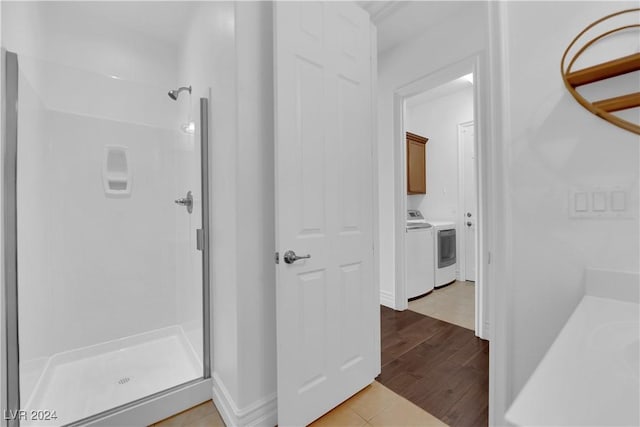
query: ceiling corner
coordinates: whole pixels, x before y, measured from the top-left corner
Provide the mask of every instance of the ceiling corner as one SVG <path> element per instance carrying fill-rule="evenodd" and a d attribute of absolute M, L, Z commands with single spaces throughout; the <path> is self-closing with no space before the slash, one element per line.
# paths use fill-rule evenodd
<path fill-rule="evenodd" d="M 390 0 L 388 1 L 359 1 L 356 3 L 370 14 L 371 20 L 374 24 L 379 24 L 399 10 L 407 5 L 408 2 L 396 0 Z"/>

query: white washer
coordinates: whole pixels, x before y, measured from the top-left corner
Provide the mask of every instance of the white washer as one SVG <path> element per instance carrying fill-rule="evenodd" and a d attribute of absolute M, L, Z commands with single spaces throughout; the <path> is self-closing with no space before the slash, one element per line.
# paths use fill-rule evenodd
<path fill-rule="evenodd" d="M 434 230 L 432 226 L 424 220 L 420 211 L 414 210 L 410 210 L 407 214 L 406 236 L 405 243 L 406 254 L 405 258 L 407 290 L 407 298 L 410 299 L 418 297 L 431 292 L 434 288 L 434 241 L 433 243 Z"/>
<path fill-rule="evenodd" d="M 456 254 L 456 232 L 455 223 L 451 221 L 428 221 L 434 227 L 434 282 L 435 288 L 441 287 L 456 281 L 456 276 L 457 263 Z"/>

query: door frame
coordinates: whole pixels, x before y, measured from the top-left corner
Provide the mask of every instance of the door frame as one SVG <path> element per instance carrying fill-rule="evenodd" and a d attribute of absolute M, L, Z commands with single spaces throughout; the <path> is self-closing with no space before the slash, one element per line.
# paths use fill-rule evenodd
<path fill-rule="evenodd" d="M 10 427 L 19 426 L 19 419 L 5 420 L 5 411 L 13 411 L 14 414 L 21 409 L 19 391 L 19 355 L 18 314 L 18 271 L 17 246 L 18 242 L 17 229 L 17 164 L 18 130 L 19 70 L 17 54 L 4 49 L 0 51 L 2 58 L 2 144 L 2 221 L 2 295 L 2 318 L 0 322 L 2 326 L 2 342 L 0 346 L 2 350 L 2 399 L 3 425 Z"/>
<path fill-rule="evenodd" d="M 465 150 L 463 144 L 462 135 L 464 128 L 474 125 L 474 121 L 472 120 L 457 124 L 458 165 L 458 212 L 463 215 L 459 222 L 460 244 L 458 250 L 458 259 L 459 263 L 458 270 L 458 276 L 460 280 L 466 280 L 466 254 L 467 244 L 466 233 L 463 233 L 466 219 L 464 217 L 465 197 L 464 193 L 465 181 L 464 160 Z M 475 171 L 478 171 L 477 156 L 474 161 L 475 165 Z M 477 144 L 474 131 L 474 145 L 477 151 Z M 478 192 L 477 186 L 478 180 L 476 175 L 476 197 Z M 476 225 L 476 231 L 477 233 L 479 222 Z M 477 264 L 477 255 L 476 257 Z"/>
<path fill-rule="evenodd" d="M 380 141 L 379 140 L 377 123 L 378 109 L 377 97 L 378 89 L 378 65 L 377 42 L 377 28 L 370 19 L 370 31 L 371 57 L 370 61 L 371 73 L 371 132 L 372 137 L 371 150 L 372 165 L 371 169 L 372 177 L 372 205 L 373 213 L 372 217 L 373 259 L 373 278 L 375 290 L 375 295 L 380 295 L 380 235 L 379 229 L 380 222 L 378 205 L 379 207 L 379 160 L 378 153 Z M 374 361 L 376 368 L 376 376 L 381 373 L 381 323 L 378 321 L 373 325 L 375 338 L 375 342 L 378 343 L 377 357 Z"/>
<path fill-rule="evenodd" d="M 475 334 L 480 338 L 489 339 L 489 296 L 485 285 L 490 273 L 490 256 L 491 228 L 485 218 L 491 218 L 487 211 L 492 204 L 490 198 L 493 193 L 493 183 L 489 174 L 489 148 L 486 142 L 490 141 L 489 134 L 492 125 L 488 122 L 489 96 L 489 76 L 486 70 L 488 61 L 484 52 L 478 52 L 457 62 L 448 65 L 409 83 L 394 91 L 393 110 L 394 153 L 395 237 L 395 310 L 404 310 L 408 308 L 406 284 L 405 250 L 406 186 L 406 155 L 404 147 L 406 99 L 410 97 L 434 88 L 469 73 L 474 74 L 474 115 L 477 167 L 478 204 L 477 251 L 477 274 L 475 303 L 476 307 Z"/>
<path fill-rule="evenodd" d="M 459 216 L 458 220 L 460 225 L 459 228 L 460 244 L 458 248 L 458 259 L 459 265 L 458 272 L 460 280 L 466 281 L 467 244 L 468 244 L 465 230 L 465 225 L 466 219 L 464 215 L 465 199 L 465 168 L 464 170 L 465 150 L 462 134 L 465 128 L 473 125 L 475 129 L 475 122 L 472 120 L 457 124 L 458 144 L 458 209 Z M 475 170 L 476 213 L 475 244 L 475 252 L 476 278 L 474 289 L 475 295 L 475 318 L 476 332 L 478 336 L 478 325 L 482 325 L 485 314 L 484 305 L 480 302 L 483 296 L 478 285 L 478 273 L 477 268 L 479 264 L 478 233 L 482 226 L 481 221 L 483 217 L 478 215 L 479 209 L 479 179 L 478 175 L 479 167 L 478 156 L 476 155 L 474 160 Z M 478 149 L 478 141 L 474 130 L 474 152 L 477 153 Z"/>

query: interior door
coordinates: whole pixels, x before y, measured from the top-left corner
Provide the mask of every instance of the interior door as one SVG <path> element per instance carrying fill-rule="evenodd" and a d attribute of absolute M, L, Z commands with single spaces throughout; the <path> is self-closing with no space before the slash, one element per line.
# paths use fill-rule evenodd
<path fill-rule="evenodd" d="M 465 258 L 465 280 L 470 281 L 476 281 L 476 248 L 477 216 L 477 197 L 476 174 L 475 146 L 474 123 L 462 125 L 463 168 L 464 186 L 464 207 Z"/>
<path fill-rule="evenodd" d="M 282 426 L 306 425 L 372 382 L 379 371 L 379 319 L 378 294 L 373 277 L 372 202 L 372 162 L 371 29 L 368 14 L 351 2 L 276 2 L 274 8 L 275 47 L 276 167 L 276 243 L 280 256 L 277 275 L 278 424 Z"/>

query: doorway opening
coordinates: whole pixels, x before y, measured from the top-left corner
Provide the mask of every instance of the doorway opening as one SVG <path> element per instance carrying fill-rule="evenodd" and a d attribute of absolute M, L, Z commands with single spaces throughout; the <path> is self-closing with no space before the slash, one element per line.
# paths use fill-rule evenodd
<path fill-rule="evenodd" d="M 477 196 L 475 170 L 474 102 L 473 71 L 438 86 L 406 98 L 404 102 L 404 127 L 407 138 L 407 193 L 406 197 L 407 217 L 407 229 L 405 235 L 405 286 L 407 290 L 408 308 L 419 313 L 475 331 L 476 294 L 475 283 Z M 422 138 L 421 145 L 414 144 L 418 137 Z"/>
<path fill-rule="evenodd" d="M 482 80 L 480 70 L 480 56 L 476 55 L 448 66 L 398 89 L 395 94 L 394 105 L 395 194 L 396 200 L 395 231 L 396 273 L 394 309 L 401 310 L 409 309 L 409 301 L 425 295 L 423 302 L 452 299 L 457 306 L 456 322 L 473 330 L 478 338 L 489 339 L 487 296 L 484 277 L 486 273 L 485 225 L 482 214 L 486 203 L 483 199 L 483 156 L 482 133 L 484 127 L 481 107 Z M 415 245 L 416 233 L 412 228 L 419 222 L 431 224 L 431 230 L 424 232 L 427 242 L 422 241 L 421 248 Z M 465 296 L 465 302 L 452 296 L 458 293 Z M 421 149 L 413 140 L 417 139 L 424 141 Z M 419 265 L 417 276 L 415 265 Z M 453 311 L 446 310 L 445 316 Z"/>
<path fill-rule="evenodd" d="M 482 175 L 482 130 L 486 128 L 481 108 L 482 77 L 480 56 L 475 56 L 449 66 L 406 85 L 395 92 L 394 104 L 395 234 L 396 264 L 395 303 L 394 308 L 381 307 L 382 369 L 378 381 L 449 425 L 488 425 L 489 346 L 484 274 L 484 238 Z"/>

